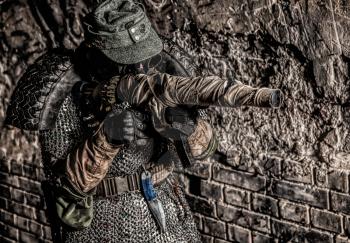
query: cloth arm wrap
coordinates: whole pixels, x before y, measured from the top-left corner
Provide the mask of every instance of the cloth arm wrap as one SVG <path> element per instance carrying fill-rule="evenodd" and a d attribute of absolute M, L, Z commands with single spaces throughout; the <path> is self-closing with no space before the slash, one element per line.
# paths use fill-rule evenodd
<path fill-rule="evenodd" d="M 187 140 L 192 154 L 193 158 L 197 160 L 202 160 L 206 158 L 207 158 L 214 153 L 217 147 L 217 141 L 213 130 L 210 124 L 204 120 L 202 119 L 198 119 L 197 125 L 194 132 L 189 136 Z"/>
<path fill-rule="evenodd" d="M 67 178 L 75 189 L 83 194 L 91 190 L 96 187 L 105 176 L 110 165 L 116 155 L 119 151 L 122 145 L 116 146 L 111 144 L 107 142 L 106 137 L 103 132 L 103 129 L 99 129 L 95 134 L 70 153 L 66 161 L 65 168 L 65 173 Z"/>

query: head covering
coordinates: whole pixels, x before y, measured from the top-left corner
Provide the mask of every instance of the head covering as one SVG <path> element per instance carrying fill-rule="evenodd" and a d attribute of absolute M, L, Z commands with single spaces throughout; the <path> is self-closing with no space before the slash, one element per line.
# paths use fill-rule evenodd
<path fill-rule="evenodd" d="M 95 47 L 100 50 L 109 58 L 115 62 L 123 64 L 132 64 L 140 62 L 158 54 L 162 51 L 163 47 L 162 42 L 155 31 L 152 27 L 150 22 L 146 15 L 142 5 L 129 0 L 107 0 L 99 4 L 91 14 L 86 22 L 86 41 L 88 46 Z"/>

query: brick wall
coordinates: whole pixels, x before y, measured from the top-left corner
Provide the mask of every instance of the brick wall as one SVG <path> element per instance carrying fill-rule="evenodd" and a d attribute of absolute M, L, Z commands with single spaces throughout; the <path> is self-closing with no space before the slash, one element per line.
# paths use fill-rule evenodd
<path fill-rule="evenodd" d="M 39 161 L 28 162 L 28 161 L 19 162 L 14 160 L 10 161 L 2 159 L 0 168 L 0 233 L 0 242 L 48 242 L 51 238 L 51 232 L 49 223 L 47 219 L 45 210 L 46 208 L 40 182 L 43 177 L 43 173 Z"/>
<path fill-rule="evenodd" d="M 199 162 L 191 169 L 187 171 L 188 178 L 187 183 L 188 199 L 194 212 L 198 228 L 202 234 L 204 242 L 218 243 L 229 242 L 252 242 L 256 243 L 269 242 L 315 242 L 334 243 L 347 242 L 350 231 L 350 209 L 349 178 L 348 172 L 337 170 L 328 171 L 325 173 L 316 167 L 311 167 L 308 174 L 301 176 L 289 175 L 284 169 L 285 164 L 300 166 L 299 162 L 266 157 L 262 164 L 268 165 L 262 173 L 252 173 L 246 168 L 236 168 L 222 164 L 212 159 L 203 163 Z M 273 175 L 269 173 L 273 170 Z"/>

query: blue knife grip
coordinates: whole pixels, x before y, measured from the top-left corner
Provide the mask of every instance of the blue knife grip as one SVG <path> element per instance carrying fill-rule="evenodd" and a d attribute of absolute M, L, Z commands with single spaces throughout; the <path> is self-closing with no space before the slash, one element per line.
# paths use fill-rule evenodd
<path fill-rule="evenodd" d="M 157 196 L 157 195 L 154 189 L 152 181 L 151 173 L 147 172 L 143 172 L 141 176 L 141 180 L 143 192 L 146 200 L 149 201 L 150 201 L 154 200 Z"/>

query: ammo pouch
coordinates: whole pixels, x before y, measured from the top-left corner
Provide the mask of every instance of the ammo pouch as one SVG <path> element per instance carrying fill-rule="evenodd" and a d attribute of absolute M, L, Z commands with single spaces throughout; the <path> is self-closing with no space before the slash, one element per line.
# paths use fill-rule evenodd
<path fill-rule="evenodd" d="M 72 187 L 69 182 L 63 183 L 66 181 L 61 179 L 60 185 L 53 185 L 53 194 L 55 207 L 57 215 L 62 222 L 66 225 L 74 229 L 82 229 L 87 227 L 91 224 L 93 217 L 93 196 L 90 194 L 82 195 L 76 192 Z"/>

